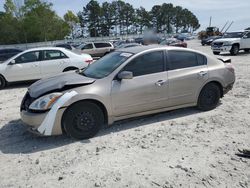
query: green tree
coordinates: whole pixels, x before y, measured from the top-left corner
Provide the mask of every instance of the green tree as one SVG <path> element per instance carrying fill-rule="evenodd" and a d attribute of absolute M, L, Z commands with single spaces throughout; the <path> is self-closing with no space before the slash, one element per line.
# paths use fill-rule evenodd
<path fill-rule="evenodd" d="M 116 14 L 115 9 L 116 11 L 114 4 L 106 2 L 105 1 L 102 5 L 101 10 L 101 32 L 102 36 L 109 36 L 110 34 L 110 29 L 112 29 L 115 23 L 115 18 Z"/>
<path fill-rule="evenodd" d="M 18 7 L 14 4 L 12 0 L 6 0 L 4 5 L 5 11 L 0 18 L 0 35 L 5 37 L 0 37 L 0 44 L 22 43 L 29 42 L 35 42 L 51 40 L 63 39 L 65 35 L 69 34 L 69 26 L 64 20 L 57 16 L 55 12 L 51 9 L 53 4 L 37 0 L 26 0 L 24 5 L 22 7 Z"/>
<path fill-rule="evenodd" d="M 151 22 L 152 18 L 149 12 L 148 11 L 147 12 L 145 8 L 141 7 L 140 8 L 136 10 L 136 22 L 139 27 L 139 30 L 142 35 L 143 31 L 144 26 L 145 27 L 149 28 L 151 26 Z"/>
<path fill-rule="evenodd" d="M 68 24 L 71 29 L 71 33 L 73 34 L 73 30 L 75 25 L 80 21 L 78 16 L 75 15 L 72 11 L 68 10 L 68 12 L 64 15 L 64 19 L 67 24 Z"/>

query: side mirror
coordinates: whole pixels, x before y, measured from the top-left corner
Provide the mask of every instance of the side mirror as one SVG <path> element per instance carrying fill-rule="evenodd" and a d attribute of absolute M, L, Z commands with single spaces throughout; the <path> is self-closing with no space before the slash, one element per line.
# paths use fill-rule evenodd
<path fill-rule="evenodd" d="M 132 79 L 133 77 L 133 73 L 129 71 L 123 71 L 118 74 L 118 78 L 121 80 L 126 79 Z"/>
<path fill-rule="evenodd" d="M 9 64 L 10 65 L 14 65 L 16 63 L 14 59 L 10 61 Z"/>

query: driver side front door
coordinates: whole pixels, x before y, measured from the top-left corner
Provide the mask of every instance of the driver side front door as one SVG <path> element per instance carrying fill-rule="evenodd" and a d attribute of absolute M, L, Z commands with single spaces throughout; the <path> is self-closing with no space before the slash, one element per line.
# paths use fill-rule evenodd
<path fill-rule="evenodd" d="M 6 79 L 10 82 L 22 81 L 31 80 L 36 80 L 41 78 L 40 65 L 40 63 L 41 51 L 32 51 L 30 52 L 29 52 L 22 54 L 16 58 L 15 59 L 15 64 L 9 64 L 6 69 Z"/>
<path fill-rule="evenodd" d="M 112 100 L 113 112 L 115 117 L 124 116 L 136 113 L 139 113 L 162 108 L 168 105 L 168 74 L 165 70 L 165 59 L 163 51 L 155 51 L 140 56 L 134 59 L 125 66 L 121 71 L 131 71 L 134 77 L 131 79 L 117 80 L 113 80 L 112 87 L 111 96 Z"/>

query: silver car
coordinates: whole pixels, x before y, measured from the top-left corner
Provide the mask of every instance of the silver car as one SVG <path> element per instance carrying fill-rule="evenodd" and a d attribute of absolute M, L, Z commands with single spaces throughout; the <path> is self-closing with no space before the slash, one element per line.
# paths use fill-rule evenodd
<path fill-rule="evenodd" d="M 84 139 L 92 137 L 97 133 L 102 126 L 106 124 L 110 125 L 116 121 L 128 118 L 150 114 L 187 107 L 196 106 L 202 110 L 210 110 L 215 108 L 223 95 L 232 89 L 235 79 L 234 68 L 230 63 L 224 62 L 197 51 L 193 50 L 174 47 L 150 46 L 142 46 L 123 49 L 111 53 L 92 64 L 83 71 L 65 73 L 51 78 L 41 80 L 30 86 L 21 104 L 21 119 L 29 126 L 31 131 L 43 135 L 58 135 L 64 133 L 77 139 Z"/>

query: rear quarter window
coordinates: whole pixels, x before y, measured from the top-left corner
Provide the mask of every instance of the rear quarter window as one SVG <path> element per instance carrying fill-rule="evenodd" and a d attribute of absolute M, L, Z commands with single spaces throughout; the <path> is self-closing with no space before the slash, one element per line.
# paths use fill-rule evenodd
<path fill-rule="evenodd" d="M 107 43 L 94 43 L 95 47 L 98 48 L 102 48 L 111 47 L 111 44 Z"/>
<path fill-rule="evenodd" d="M 192 67 L 205 65 L 207 64 L 207 60 L 205 56 L 194 52 L 182 51 L 178 51 L 170 50 L 172 51 L 168 51 L 169 69 L 172 70 L 187 68 Z"/>

